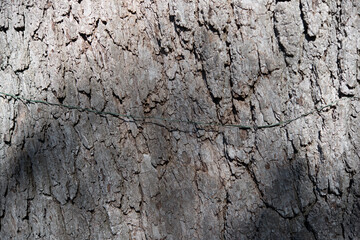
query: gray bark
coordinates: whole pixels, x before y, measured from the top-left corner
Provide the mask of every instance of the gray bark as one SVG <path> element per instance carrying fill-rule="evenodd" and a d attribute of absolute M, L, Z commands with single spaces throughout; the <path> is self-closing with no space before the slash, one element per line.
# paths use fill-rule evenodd
<path fill-rule="evenodd" d="M 289 120 L 333 102 L 338 103 L 285 125 L 269 128 L 249 129 L 166 121 L 159 119 L 135 121 L 43 104 L 32 104 L 1 95 L 0 101 L 0 239 L 357 239 L 360 235 L 360 104 L 356 97 L 360 96 L 360 2 L 356 0 L 297 0 L 285 1 L 263 0 L 133 1 L 2 0 L 0 4 L 0 91 L 27 98 L 134 116 L 158 116 L 171 119 L 257 126 Z"/>

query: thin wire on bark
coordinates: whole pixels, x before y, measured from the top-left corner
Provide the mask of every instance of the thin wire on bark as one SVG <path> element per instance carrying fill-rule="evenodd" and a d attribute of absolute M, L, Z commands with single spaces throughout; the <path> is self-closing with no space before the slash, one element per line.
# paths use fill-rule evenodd
<path fill-rule="evenodd" d="M 141 121 L 150 120 L 159 120 L 167 122 L 173 122 L 189 124 L 205 126 L 231 127 L 237 128 L 245 130 L 253 130 L 278 127 L 284 126 L 292 122 L 305 117 L 322 111 L 327 108 L 336 106 L 340 99 L 337 100 L 331 103 L 302 114 L 295 118 L 277 122 L 272 124 L 264 125 L 251 125 L 229 124 L 225 124 L 210 122 L 206 122 L 187 120 L 176 119 L 166 118 L 155 116 L 135 116 L 128 114 L 122 114 L 113 112 L 103 111 L 99 111 L 89 108 L 84 108 L 79 106 L 65 105 L 67 104 L 52 103 L 47 101 L 32 99 L 30 99 L 12 94 L 3 92 L 0 92 L 0 96 L 4 98 L 9 97 L 15 100 L 19 100 L 23 103 L 43 104 L 53 106 L 62 107 L 67 109 L 93 113 L 98 115 L 105 116 L 109 115 L 118 118 L 127 118 L 137 122 Z M 355 97 L 347 97 L 353 100 L 359 100 L 359 98 Z"/>

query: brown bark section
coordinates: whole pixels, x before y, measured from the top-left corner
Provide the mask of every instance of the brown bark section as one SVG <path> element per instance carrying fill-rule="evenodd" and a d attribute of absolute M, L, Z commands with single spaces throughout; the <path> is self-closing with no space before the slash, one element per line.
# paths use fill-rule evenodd
<path fill-rule="evenodd" d="M 0 91 L 28 98 L 135 116 L 256 126 L 271 124 L 294 118 L 336 101 L 336 105 L 281 126 L 270 128 L 245 130 L 234 127 L 208 126 L 151 119 L 135 121 L 42 104 L 31 104 L 2 95 L 0 103 L 0 239 L 356 239 L 360 234 L 360 124 L 359 120 L 360 104 L 355 97 L 359 97 L 360 65 L 360 5 L 358 0 L 336 1 L 305 0 L 277 1 L 268 0 L 128 1 L 59 0 L 55 1 L 5 1 L 0 1 Z"/>

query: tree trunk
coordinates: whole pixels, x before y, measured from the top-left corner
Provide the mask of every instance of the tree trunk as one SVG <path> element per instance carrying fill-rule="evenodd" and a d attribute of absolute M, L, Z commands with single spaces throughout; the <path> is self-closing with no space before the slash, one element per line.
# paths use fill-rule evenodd
<path fill-rule="evenodd" d="M 0 239 L 357 239 L 360 235 L 360 126 L 359 118 L 360 72 L 360 2 L 356 0 L 293 0 L 289 1 L 259 0 L 138 1 L 44 0 L 1 0 L 0 5 L 0 182 Z"/>

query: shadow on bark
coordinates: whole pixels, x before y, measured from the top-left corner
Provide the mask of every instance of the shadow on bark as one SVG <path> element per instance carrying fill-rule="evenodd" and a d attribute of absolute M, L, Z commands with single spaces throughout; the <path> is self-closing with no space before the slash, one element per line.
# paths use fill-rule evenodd
<path fill-rule="evenodd" d="M 45 122 L 41 132 L 28 131 L 31 137 L 24 137 L 18 145 L 10 145 L 9 149 L 12 155 L 7 155 L 0 173 L 4 180 L 0 182 L 1 195 L 0 216 L 0 233 L 1 239 L 24 238 L 85 239 L 90 238 L 90 233 L 100 239 L 111 236 L 109 226 L 109 220 L 102 207 L 98 209 L 94 201 L 98 201 L 92 191 L 99 177 L 96 173 L 92 178 L 83 177 L 81 173 L 82 169 L 76 165 L 86 160 L 77 157 L 83 147 L 79 137 L 71 124 L 60 125 L 56 119 L 50 119 Z M 96 161 L 88 164 L 91 167 L 96 168 Z"/>
<path fill-rule="evenodd" d="M 32 133 L 32 138 L 24 138 L 19 151 L 15 151 L 13 156 L 7 156 L 8 165 L 0 169 L 2 178 L 0 185 L 1 200 L 0 211 L 0 235 L 3 240 L 21 236 L 34 237 L 62 237 L 62 239 L 78 239 L 114 237 L 111 228 L 116 228 L 111 222 L 104 208 L 106 204 L 111 204 L 121 209 L 123 193 L 115 196 L 113 188 L 116 184 L 118 192 L 124 192 L 124 175 L 132 173 L 125 168 L 106 169 L 105 163 L 111 165 L 108 161 L 116 162 L 127 157 L 115 150 L 113 155 L 105 149 L 105 145 L 84 147 L 85 136 L 81 137 L 71 124 L 60 125 L 55 118 L 45 124 L 42 132 Z M 276 162 L 264 167 L 275 174 L 274 182 L 259 187 L 264 206 L 256 210 L 245 222 L 238 220 L 236 216 L 228 216 L 224 224 L 232 227 L 226 230 L 225 239 L 324 239 L 324 236 L 332 236 L 340 239 L 344 236 L 355 236 L 359 229 L 359 202 L 355 201 L 354 206 L 342 205 L 342 209 L 328 206 L 323 199 L 316 200 L 314 185 L 310 180 L 307 159 L 286 160 L 279 166 Z M 206 227 L 207 206 L 201 199 L 197 202 L 199 192 L 193 181 L 195 168 L 190 167 L 191 160 L 184 155 L 183 162 L 177 163 L 171 155 L 172 149 L 166 142 L 169 132 L 164 133 L 161 126 L 152 127 L 148 132 L 154 138 L 146 144 L 158 154 L 147 164 L 145 160 L 141 170 L 139 183 L 141 190 L 141 206 L 136 211 L 151 222 L 165 226 L 159 228 L 162 232 L 159 236 L 170 234 L 175 238 L 187 231 L 192 237 L 197 234 L 194 226 L 201 227 L 197 221 L 202 218 Z M 119 180 L 111 181 L 112 171 L 119 172 Z M 204 211 L 197 216 L 186 215 L 191 212 L 198 213 L 197 205 Z M 162 180 L 156 183 L 159 169 L 163 171 Z M 215 239 L 222 234 L 216 235 L 209 235 L 208 239 Z M 150 183 L 159 184 L 153 192 Z M 154 237 L 154 233 L 147 232 L 145 235 Z M 348 226 L 345 234 L 342 225 Z M 147 166 L 154 173 L 152 177 Z M 162 159 L 171 159 L 163 163 Z M 85 134 L 94 135 L 93 131 Z M 183 179 L 181 184 L 176 179 Z M 204 164 L 203 172 L 207 171 Z M 246 230 L 253 231 L 245 234 Z"/>

